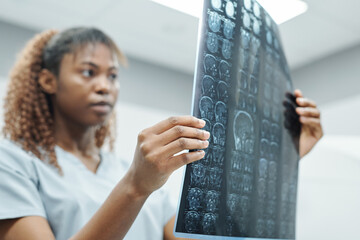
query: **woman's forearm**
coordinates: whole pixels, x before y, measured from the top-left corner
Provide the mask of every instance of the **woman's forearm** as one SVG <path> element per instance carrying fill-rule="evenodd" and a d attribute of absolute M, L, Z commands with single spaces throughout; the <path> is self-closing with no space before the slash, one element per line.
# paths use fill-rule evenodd
<path fill-rule="evenodd" d="M 140 195 L 136 190 L 131 183 L 132 178 L 131 173 L 127 173 L 124 177 L 116 186 L 104 203 L 87 224 L 75 235 L 70 239 L 73 240 L 83 239 L 90 240 L 94 239 L 99 240 L 104 239 L 108 240 L 113 239 L 122 239 L 127 233 L 149 195 Z"/>

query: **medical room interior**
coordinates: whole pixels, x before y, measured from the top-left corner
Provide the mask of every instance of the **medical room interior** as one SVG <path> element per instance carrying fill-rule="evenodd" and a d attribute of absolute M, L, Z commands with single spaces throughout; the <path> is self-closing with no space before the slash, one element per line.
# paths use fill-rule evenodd
<path fill-rule="evenodd" d="M 360 93 L 360 1 L 354 0 L 294 0 L 305 4 L 305 8 L 287 19 L 279 19 L 278 26 L 283 47 L 289 66 L 294 88 L 301 89 L 305 96 L 315 101 L 320 109 L 324 136 L 310 153 L 299 162 L 299 169 L 296 224 L 296 240 L 317 240 L 360 239 L 359 223 L 360 209 Z M 63 29 L 74 26 L 92 26 L 100 28 L 110 35 L 125 54 L 128 60 L 128 66 L 120 70 L 120 92 L 116 108 L 117 118 L 117 138 L 115 150 L 119 157 L 128 161 L 132 161 L 138 133 L 143 129 L 173 115 L 191 115 L 192 96 L 199 22 L 195 4 L 201 0 L 182 1 L 180 10 L 163 5 L 168 1 L 145 0 L 104 0 L 100 1 L 84 0 L 73 1 L 69 0 L 58 1 L 50 0 L 0 0 L 0 103 L 2 107 L 9 73 L 18 53 L 29 39 L 45 29 Z M 181 187 L 184 168 L 174 172 L 165 186 L 172 192 L 172 197 L 177 201 Z M 264 0 L 270 5 L 274 2 L 281 2 L 268 13 L 275 19 L 284 12 L 290 12 L 292 0 Z M 0 107 L 1 127 L 3 124 L 3 109 Z"/>

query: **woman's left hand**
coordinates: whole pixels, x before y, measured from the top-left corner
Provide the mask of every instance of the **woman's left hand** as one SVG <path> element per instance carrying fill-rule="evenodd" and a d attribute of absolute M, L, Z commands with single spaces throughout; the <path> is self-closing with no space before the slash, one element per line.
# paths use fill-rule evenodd
<path fill-rule="evenodd" d="M 303 97 L 303 95 L 301 91 L 297 89 L 294 93 L 298 107 L 296 108 L 296 112 L 299 116 L 299 120 L 301 124 L 301 129 L 299 147 L 299 153 L 301 158 L 307 154 L 315 145 L 319 141 L 323 135 L 323 131 L 320 120 L 320 112 L 317 107 L 315 102 L 309 99 Z"/>

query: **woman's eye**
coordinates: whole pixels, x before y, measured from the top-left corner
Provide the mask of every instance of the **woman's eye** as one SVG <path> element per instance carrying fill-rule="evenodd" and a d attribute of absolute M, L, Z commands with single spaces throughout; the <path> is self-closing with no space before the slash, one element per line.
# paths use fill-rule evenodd
<path fill-rule="evenodd" d="M 116 80 L 117 78 L 117 74 L 110 74 L 109 77 L 110 80 Z"/>
<path fill-rule="evenodd" d="M 92 77 L 94 75 L 94 71 L 90 69 L 82 71 L 82 75 L 86 77 Z"/>

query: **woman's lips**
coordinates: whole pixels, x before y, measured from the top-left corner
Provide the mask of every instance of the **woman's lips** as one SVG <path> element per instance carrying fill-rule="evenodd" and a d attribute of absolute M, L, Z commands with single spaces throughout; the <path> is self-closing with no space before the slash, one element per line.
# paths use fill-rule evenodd
<path fill-rule="evenodd" d="M 106 114 L 110 113 L 112 109 L 112 105 L 108 103 L 98 103 L 94 104 L 91 104 L 90 106 L 93 111 L 99 114 Z"/>

